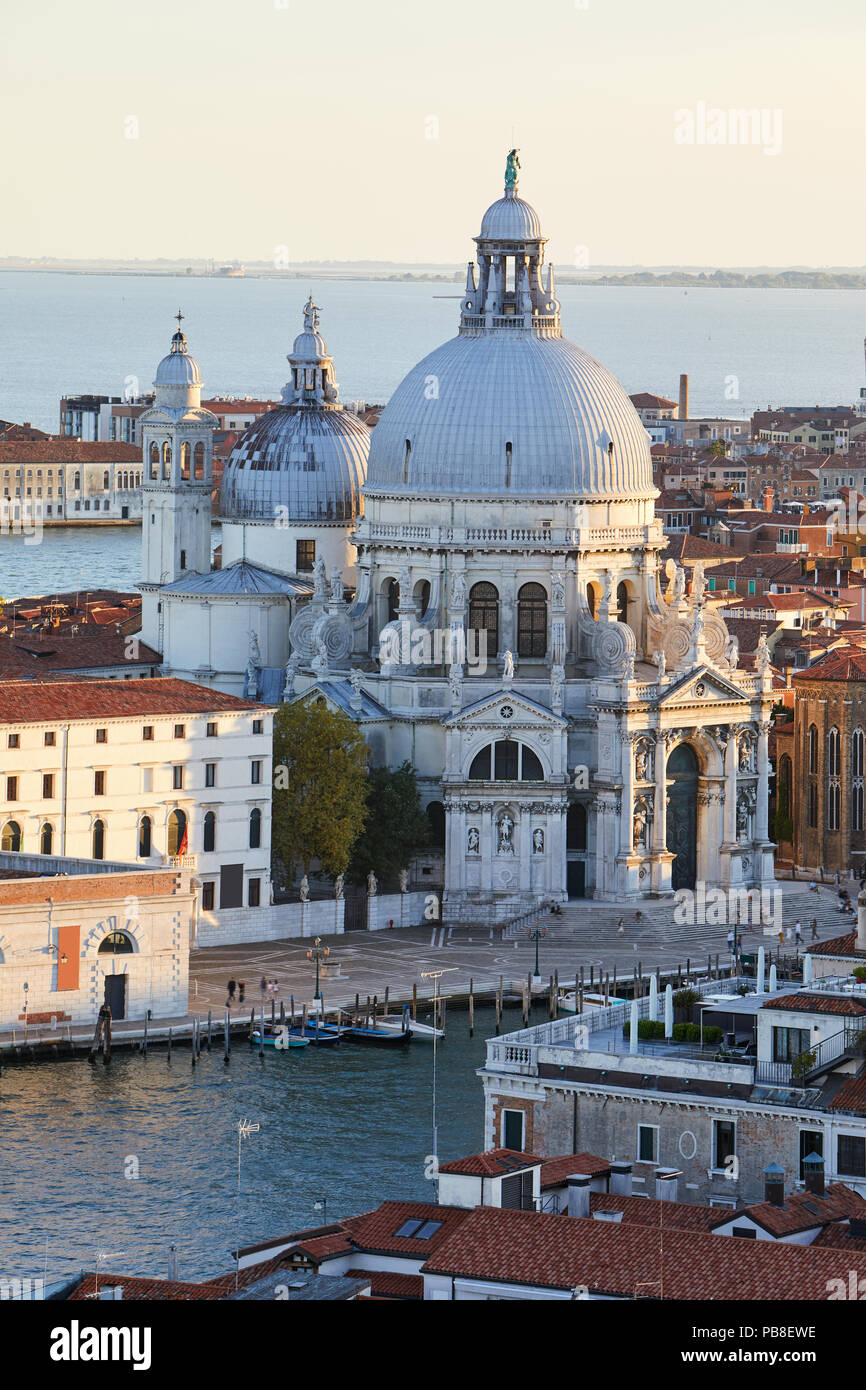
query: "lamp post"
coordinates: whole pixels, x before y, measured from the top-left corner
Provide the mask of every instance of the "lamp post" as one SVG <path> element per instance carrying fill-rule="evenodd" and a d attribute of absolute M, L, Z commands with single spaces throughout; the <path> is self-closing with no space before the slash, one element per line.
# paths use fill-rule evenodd
<path fill-rule="evenodd" d="M 237 1187 L 238 1209 L 238 1223 L 240 1218 L 241 1167 L 242 1141 L 261 1129 L 258 1123 L 253 1124 L 244 1118 L 235 1125 L 238 1135 L 238 1182 Z M 239 1242 L 236 1254 L 236 1266 L 235 1289 L 238 1290 L 240 1249 Z"/>
<path fill-rule="evenodd" d="M 321 938 L 317 936 L 314 940 L 314 947 L 306 953 L 308 959 L 315 961 L 316 969 L 316 986 L 314 998 L 318 1001 L 321 1001 L 320 982 L 320 962 L 327 958 L 330 953 L 329 947 L 321 948 Z"/>
<path fill-rule="evenodd" d="M 437 1053 L 439 1005 L 439 980 L 446 973 L 455 973 L 458 968 L 454 967 L 430 971 L 421 971 L 421 979 L 434 979 L 433 1049 L 432 1109 L 432 1149 L 435 1166 L 435 1170 L 438 1175 L 438 1135 L 436 1102 L 437 1098 Z"/>
<path fill-rule="evenodd" d="M 527 933 L 530 940 L 534 940 L 535 944 L 535 952 L 534 983 L 538 983 L 540 979 L 539 954 L 539 940 L 546 935 L 546 928 L 536 925 L 534 929 L 529 929 Z"/>

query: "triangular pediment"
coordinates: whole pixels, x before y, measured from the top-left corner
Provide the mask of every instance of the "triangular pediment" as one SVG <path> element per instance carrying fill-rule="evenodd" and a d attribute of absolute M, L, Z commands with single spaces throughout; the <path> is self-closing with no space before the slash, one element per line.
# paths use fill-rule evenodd
<path fill-rule="evenodd" d="M 666 687 L 658 699 L 658 706 L 668 708 L 715 700 L 727 703 L 736 702 L 749 704 L 751 698 L 740 688 L 714 669 L 707 666 L 702 666 L 688 673 Z"/>
<path fill-rule="evenodd" d="M 509 727 L 522 728 L 532 727 L 558 729 L 566 726 L 567 722 L 561 715 L 512 690 L 505 688 L 468 705 L 461 710 L 446 717 L 443 721 L 447 727 L 482 728 L 492 729 Z"/>

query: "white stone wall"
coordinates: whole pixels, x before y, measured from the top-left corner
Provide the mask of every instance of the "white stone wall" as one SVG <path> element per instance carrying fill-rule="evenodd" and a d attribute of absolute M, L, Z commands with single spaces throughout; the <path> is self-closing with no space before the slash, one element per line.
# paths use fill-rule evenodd
<path fill-rule="evenodd" d="M 200 948 L 228 944 L 341 934 L 344 930 L 345 901 L 341 899 L 325 899 L 303 903 L 289 903 L 228 911 L 200 912 L 197 925 L 195 944 Z"/>
<path fill-rule="evenodd" d="M 431 926 L 439 925 L 438 917 L 429 919 L 425 918 L 425 911 L 435 903 L 437 894 L 419 891 L 404 894 L 376 895 L 368 899 L 368 931 L 389 930 L 389 923 L 393 920 L 394 928 L 423 925 L 430 921 Z"/>
<path fill-rule="evenodd" d="M 75 897 L 68 901 L 54 901 L 50 913 L 44 899 L 31 904 L 0 900 L 0 1029 L 23 1030 L 24 1005 L 29 1018 L 56 1012 L 60 1033 L 68 1024 L 94 1023 L 105 997 L 105 976 L 119 972 L 127 975 L 125 1019 L 142 1020 L 149 1008 L 154 1018 L 186 1016 L 188 1007 L 188 960 L 194 898 L 187 881 L 179 891 L 145 897 L 141 892 L 141 874 L 116 876 L 117 895 L 105 896 L 104 880 L 74 879 Z M 80 927 L 79 988 L 58 990 L 58 927 Z M 124 931 L 135 943 L 132 953 L 99 953 L 100 942 L 113 930 Z M 53 880 L 42 880 L 39 885 L 46 898 L 51 894 Z M 99 896 L 90 896 L 89 883 L 100 883 Z"/>

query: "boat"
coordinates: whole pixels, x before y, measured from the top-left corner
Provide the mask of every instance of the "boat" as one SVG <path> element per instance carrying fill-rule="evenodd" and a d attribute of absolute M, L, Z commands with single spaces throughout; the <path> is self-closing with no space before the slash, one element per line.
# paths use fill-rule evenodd
<path fill-rule="evenodd" d="M 404 1014 L 389 1014 L 376 1017 L 376 1027 L 392 1033 L 402 1033 L 405 1025 L 409 1028 L 413 1036 L 422 1039 L 444 1038 L 445 1034 L 444 1029 L 438 1029 L 431 1025 L 412 1020 L 407 1018 L 407 1024 L 404 1025 Z"/>
<path fill-rule="evenodd" d="M 293 1048 L 301 1048 L 309 1045 L 310 1039 L 292 1031 L 287 1028 L 282 1028 L 278 1026 L 271 1032 L 266 1029 L 263 1040 L 260 1030 L 254 1030 L 252 1036 L 255 1043 L 281 1051 Z"/>
<path fill-rule="evenodd" d="M 584 992 L 583 997 L 584 1007 L 604 1007 L 606 1003 L 610 1005 L 624 1004 L 629 1002 L 625 999 L 611 995 L 606 1000 L 604 994 Z M 575 991 L 560 994 L 557 1001 L 559 1010 L 568 1013 L 577 1013 Z"/>
<path fill-rule="evenodd" d="M 323 1046 L 338 1044 L 344 1030 L 338 1029 L 334 1024 L 318 1023 L 308 1021 L 305 1029 L 298 1025 L 289 1030 L 290 1036 L 298 1039 L 302 1044 L 307 1043 L 314 1046 Z"/>
<path fill-rule="evenodd" d="M 413 1036 L 412 1028 L 402 1028 L 402 1022 L 399 1030 L 393 1032 L 378 1025 L 381 1021 L 377 1020 L 375 1026 L 352 1025 L 343 1029 L 343 1036 L 350 1040 L 369 1045 L 396 1046 L 401 1046 L 409 1043 Z"/>

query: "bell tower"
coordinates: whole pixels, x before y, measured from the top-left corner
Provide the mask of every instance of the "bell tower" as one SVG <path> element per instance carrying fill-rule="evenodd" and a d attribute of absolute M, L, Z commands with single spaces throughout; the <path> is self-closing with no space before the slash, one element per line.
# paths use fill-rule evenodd
<path fill-rule="evenodd" d="M 140 417 L 143 458 L 142 513 L 142 640 L 162 651 L 159 589 L 187 575 L 209 573 L 211 566 L 211 511 L 213 430 L 219 426 L 217 418 L 201 406 L 202 377 L 198 362 L 190 355 L 179 310 L 177 331 L 172 337 L 170 351 L 159 363 L 153 383 L 155 390 L 155 404 Z"/>

